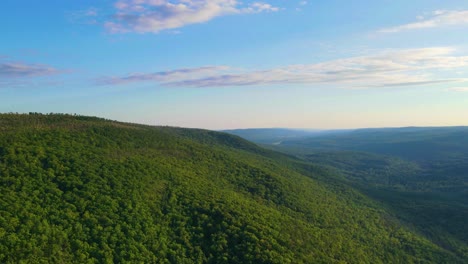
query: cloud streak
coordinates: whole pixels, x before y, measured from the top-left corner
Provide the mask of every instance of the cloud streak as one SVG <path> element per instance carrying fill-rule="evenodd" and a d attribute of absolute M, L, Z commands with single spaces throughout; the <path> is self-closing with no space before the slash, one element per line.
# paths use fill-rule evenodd
<path fill-rule="evenodd" d="M 26 77 L 45 76 L 57 74 L 62 72 L 54 68 L 46 65 L 34 64 L 28 64 L 20 62 L 5 62 L 0 64 L 0 78 L 17 78 Z"/>
<path fill-rule="evenodd" d="M 428 18 L 422 17 L 418 17 L 419 21 L 394 27 L 386 28 L 379 30 L 380 33 L 395 33 L 412 30 L 432 28 L 442 27 L 449 26 L 468 26 L 468 10 L 456 11 L 439 10 L 433 12 Z"/>
<path fill-rule="evenodd" d="M 178 69 L 169 71 L 165 71 L 152 73 L 133 73 L 123 77 L 109 77 L 99 78 L 96 82 L 100 85 L 116 85 L 132 83 L 143 82 L 154 82 L 161 83 L 174 82 L 178 80 L 190 78 L 196 79 L 207 75 L 214 74 L 218 74 L 223 71 L 230 69 L 225 66 L 204 66 L 206 67 L 192 68 Z"/>
<path fill-rule="evenodd" d="M 72 12 L 68 12 L 66 15 L 69 21 L 73 23 L 84 24 L 97 24 L 101 22 L 100 19 L 100 13 L 98 9 L 93 7 L 91 7 L 85 10 L 80 10 Z"/>
<path fill-rule="evenodd" d="M 455 87 L 449 88 L 450 91 L 459 92 L 468 92 L 468 86 L 464 87 Z"/>
<path fill-rule="evenodd" d="M 447 47 L 440 47 L 436 48 L 429 48 L 383 52 L 372 56 L 365 56 L 334 60 L 315 64 L 290 65 L 284 67 L 261 70 L 234 69 L 227 66 L 213 67 L 215 66 L 165 71 L 161 72 L 130 74 L 126 76 L 105 78 L 99 79 L 98 84 L 114 85 L 145 82 L 149 82 L 171 87 L 218 87 L 287 84 L 305 84 L 309 85 L 320 84 L 331 84 L 338 85 L 344 88 L 363 88 L 420 85 L 454 81 L 456 79 L 437 78 L 437 73 L 444 70 L 459 69 L 468 66 L 468 56 L 454 56 L 455 49 Z"/>
<path fill-rule="evenodd" d="M 47 65 L 37 64 L 32 64 L 20 62 L 1 61 L 6 59 L 9 57 L 0 57 L 0 83 L 0 88 L 20 88 L 35 87 L 41 84 L 41 83 L 48 86 L 55 82 L 50 80 L 49 79 L 46 83 L 42 77 L 47 77 L 60 74 L 66 72 Z"/>
<path fill-rule="evenodd" d="M 255 2 L 246 5 L 236 0 L 177 0 L 173 1 L 161 0 L 120 0 L 113 5 L 117 11 L 110 20 L 105 23 L 107 30 L 112 33 L 124 33 L 128 32 L 147 33 L 157 33 L 164 30 L 176 29 L 188 25 L 202 23 L 209 21 L 217 17 L 236 14 L 248 14 L 266 12 L 277 12 L 279 8 L 263 2 Z"/>

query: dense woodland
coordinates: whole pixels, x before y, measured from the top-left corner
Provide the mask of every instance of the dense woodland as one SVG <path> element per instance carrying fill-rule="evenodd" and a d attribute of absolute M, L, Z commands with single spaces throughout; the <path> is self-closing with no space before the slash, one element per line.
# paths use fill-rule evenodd
<path fill-rule="evenodd" d="M 91 117 L 52 114 L 46 115 L 32 113 L 28 115 L 0 114 L 0 263 L 7 263 L 466 263 L 468 255 L 462 242 L 455 241 L 453 245 L 444 245 L 411 223 L 411 214 L 404 218 L 389 204 L 383 204 L 375 197 L 386 193 L 374 194 L 349 182 L 351 177 L 366 177 L 353 170 L 345 178 L 342 172 L 329 164 L 315 165 L 309 160 L 318 161 L 311 156 L 301 159 L 261 148 L 238 137 L 212 131 L 164 127 L 154 127 L 117 122 Z M 397 161 L 395 168 L 417 173 L 420 168 L 404 162 Z M 458 240 L 466 241 L 465 232 Z M 382 184 L 379 179 L 374 184 Z"/>
<path fill-rule="evenodd" d="M 468 197 L 468 127 L 410 127 L 406 128 L 368 129 L 323 132 L 322 134 L 312 133 L 298 137 L 297 131 L 275 131 L 269 134 L 267 130 L 263 130 L 261 135 L 254 129 L 251 134 L 262 139 L 257 142 L 262 143 L 276 136 L 276 140 L 283 138 L 280 144 L 273 144 L 273 140 L 264 146 L 293 155 L 299 158 L 325 167 L 343 176 L 349 184 L 379 203 L 401 221 L 440 246 L 455 253 L 468 262 Z M 247 137 L 252 137 L 247 129 L 240 132 Z"/>

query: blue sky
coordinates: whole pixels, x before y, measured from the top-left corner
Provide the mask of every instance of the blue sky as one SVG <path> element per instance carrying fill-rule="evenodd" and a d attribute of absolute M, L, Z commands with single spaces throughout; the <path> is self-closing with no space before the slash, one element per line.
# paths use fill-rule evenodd
<path fill-rule="evenodd" d="M 135 0 L 63 1 L 3 0 L 0 6 L 0 112 L 53 112 L 82 114 L 140 123 L 216 129 L 259 127 L 330 128 L 468 125 L 468 2 L 464 0 L 356 1 L 321 0 L 313 1 L 277 0 L 273 1 L 199 0 Z"/>

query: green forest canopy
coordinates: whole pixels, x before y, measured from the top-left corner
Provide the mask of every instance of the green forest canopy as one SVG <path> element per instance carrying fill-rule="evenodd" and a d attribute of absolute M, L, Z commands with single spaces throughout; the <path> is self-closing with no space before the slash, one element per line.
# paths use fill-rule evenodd
<path fill-rule="evenodd" d="M 261 148 L 240 138 L 212 131 L 166 127 L 154 127 L 117 122 L 91 117 L 52 114 L 48 115 L 34 114 L 26 115 L 0 114 L 0 263 L 273 263 L 463 263 L 467 256 L 446 249 L 434 243 L 398 220 L 387 210 L 344 182 L 340 175 L 298 159 Z"/>

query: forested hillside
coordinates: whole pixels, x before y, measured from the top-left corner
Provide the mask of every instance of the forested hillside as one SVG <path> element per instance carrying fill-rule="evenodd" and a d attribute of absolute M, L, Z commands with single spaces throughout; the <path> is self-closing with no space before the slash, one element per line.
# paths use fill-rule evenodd
<path fill-rule="evenodd" d="M 28 115 L 2 114 L 0 118 L 0 263 L 464 263 L 466 256 L 435 243 L 405 223 L 398 220 L 390 209 L 381 206 L 346 183 L 338 172 L 275 152 L 263 149 L 238 137 L 212 131 L 165 127 L 154 127 L 115 122 L 92 117 L 32 114 Z"/>
<path fill-rule="evenodd" d="M 468 259 L 468 225 L 466 221 L 468 215 L 468 127 L 408 127 L 407 128 L 365 129 L 338 132 L 286 140 L 279 144 L 264 146 L 293 155 L 308 162 L 327 167 L 343 176 L 348 183 L 367 195 L 395 214 L 399 219 L 440 246 L 454 252 L 463 259 Z M 262 133 L 269 139 L 267 130 Z M 272 136 L 278 132 L 272 131 Z M 260 139 L 257 143 L 264 143 Z"/>

